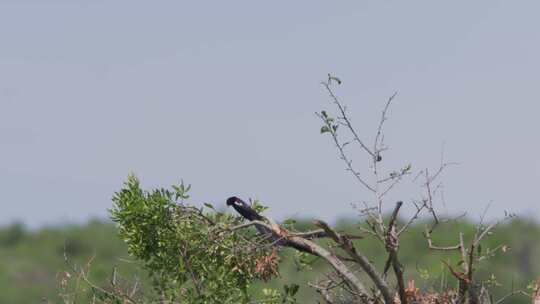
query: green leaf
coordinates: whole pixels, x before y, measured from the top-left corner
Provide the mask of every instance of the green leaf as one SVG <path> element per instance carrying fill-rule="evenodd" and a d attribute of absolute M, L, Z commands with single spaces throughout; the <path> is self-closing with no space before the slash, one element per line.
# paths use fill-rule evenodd
<path fill-rule="evenodd" d="M 282 224 L 285 225 L 294 225 L 297 221 L 293 219 L 287 219 L 283 221 Z"/>
<path fill-rule="evenodd" d="M 408 164 L 402 169 L 402 173 L 406 173 L 410 171 L 412 167 L 412 164 L 408 163 L 410 164 Z"/>
<path fill-rule="evenodd" d="M 330 128 L 327 126 L 322 126 L 320 130 L 320 133 L 323 134 L 329 132 L 330 132 Z"/>

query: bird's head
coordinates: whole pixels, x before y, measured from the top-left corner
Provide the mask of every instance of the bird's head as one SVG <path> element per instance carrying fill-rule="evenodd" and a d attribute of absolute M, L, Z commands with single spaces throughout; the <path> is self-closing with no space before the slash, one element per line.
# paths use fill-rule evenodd
<path fill-rule="evenodd" d="M 226 202 L 226 205 L 229 206 L 230 206 L 236 203 L 238 199 L 237 197 L 233 196 L 231 197 L 229 197 Z"/>

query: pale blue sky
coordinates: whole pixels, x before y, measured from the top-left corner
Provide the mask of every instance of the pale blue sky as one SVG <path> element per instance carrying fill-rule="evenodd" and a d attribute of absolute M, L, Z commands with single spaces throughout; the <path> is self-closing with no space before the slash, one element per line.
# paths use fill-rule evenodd
<path fill-rule="evenodd" d="M 221 205 L 230 194 L 261 199 L 272 208 L 269 213 L 278 218 L 294 215 L 306 215 L 332 219 L 342 215 L 354 215 L 349 202 L 371 199 L 345 171 L 328 137 L 318 134 L 320 123 L 313 112 L 331 108 L 327 95 L 319 85 L 329 71 L 345 80 L 337 92 L 349 108 L 354 123 L 366 138 L 372 137 L 383 102 L 395 91 L 399 92 L 388 122 L 386 140 L 392 149 L 384 156 L 388 169 L 411 161 L 414 169 L 437 166 L 443 141 L 447 160 L 461 163 L 444 174 L 446 207 L 451 214 L 465 209 L 475 219 L 488 202 L 493 201 L 489 216 L 500 216 L 505 209 L 540 219 L 540 119 L 539 91 L 540 79 L 540 1 L 151 1 L 0 0 L 0 171 L 1 199 L 0 225 L 19 219 L 32 226 L 69 221 L 77 222 L 96 216 L 104 217 L 112 196 L 131 170 L 140 176 L 145 186 L 167 186 L 182 179 L 193 184 L 193 198 L 195 202 L 210 201 Z M 394 198 L 410 201 L 419 189 L 406 185 L 396 190 Z M 366 161 L 352 153 L 356 164 L 365 165 Z"/>

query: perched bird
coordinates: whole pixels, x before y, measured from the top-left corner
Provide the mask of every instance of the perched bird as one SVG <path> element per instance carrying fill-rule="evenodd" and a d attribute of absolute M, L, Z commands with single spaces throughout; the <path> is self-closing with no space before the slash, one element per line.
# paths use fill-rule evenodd
<path fill-rule="evenodd" d="M 262 236 L 270 235 L 270 239 L 278 246 L 285 246 L 292 247 L 298 250 L 309 253 L 314 254 L 313 250 L 307 246 L 295 243 L 288 240 L 286 236 L 289 234 L 289 231 L 278 225 L 277 233 L 264 226 L 256 225 L 255 227 Z M 259 214 L 252 208 L 246 203 L 238 197 L 233 196 L 228 198 L 226 202 L 227 206 L 232 206 L 241 216 L 250 221 L 264 221 L 265 218 Z"/>
<path fill-rule="evenodd" d="M 238 197 L 233 196 L 229 198 L 228 198 L 226 202 L 227 206 L 232 206 L 237 212 L 245 218 L 250 221 L 257 220 L 263 220 L 263 217 L 260 215 L 252 208 L 246 203 Z"/>

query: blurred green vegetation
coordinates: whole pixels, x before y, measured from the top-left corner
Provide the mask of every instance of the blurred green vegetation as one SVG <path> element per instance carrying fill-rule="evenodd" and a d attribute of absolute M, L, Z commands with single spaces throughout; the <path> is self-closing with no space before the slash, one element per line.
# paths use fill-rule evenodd
<path fill-rule="evenodd" d="M 116 229 L 113 224 L 97 220 L 93 220 L 83 225 L 66 225 L 43 228 L 37 231 L 27 231 L 22 223 L 15 223 L 0 230 L 0 303 L 38 303 L 45 299 L 49 300 L 54 303 L 61 303 L 59 282 L 65 271 L 72 272 L 65 262 L 64 252 L 68 258 L 70 265 L 85 266 L 91 261 L 89 278 L 99 284 L 104 284 L 115 266 L 119 267 L 121 274 L 132 279 L 139 277 L 145 278 L 146 274 L 127 254 L 127 247 L 117 236 Z"/>
<path fill-rule="evenodd" d="M 59 293 L 61 289 L 59 283 L 66 272 L 72 273 L 64 258 L 65 252 L 70 263 L 84 267 L 91 261 L 89 279 L 100 286 L 107 286 L 114 267 L 122 278 L 132 282 L 139 280 L 143 290 L 150 291 L 151 287 L 146 274 L 132 258 L 128 256 L 126 245 L 118 238 L 115 226 L 111 223 L 97 220 L 93 220 L 83 225 L 71 225 L 48 227 L 35 231 L 28 231 L 22 223 L 16 223 L 0 228 L 0 303 L 39 303 L 44 299 L 54 303 L 62 303 Z M 492 291 L 496 300 L 513 289 L 525 289 L 530 282 L 540 275 L 540 225 L 532 220 L 524 219 L 515 219 L 510 222 L 498 226 L 482 245 L 483 252 L 505 245 L 509 249 L 504 252 L 500 250 L 493 256 L 478 263 L 478 277 L 492 285 Z M 456 254 L 429 251 L 422 233 L 425 223 L 418 222 L 400 240 L 400 258 L 406 269 L 406 279 L 414 279 L 417 287 L 427 290 L 437 290 L 448 287 L 455 287 L 455 281 L 442 261 L 448 261 L 455 266 L 460 258 Z M 326 268 L 321 261 L 313 260 L 312 268 L 299 271 L 296 254 L 290 249 L 281 250 L 282 260 L 279 278 L 267 283 L 258 283 L 252 290 L 260 290 L 261 285 L 269 285 L 277 289 L 284 284 L 296 283 L 300 285 L 299 303 L 312 303 L 317 294 L 304 283 L 323 277 Z M 474 224 L 466 221 L 448 223 L 440 226 L 433 236 L 438 245 L 452 245 L 456 244 L 459 231 L 465 233 L 466 239 L 474 233 Z M 385 261 L 384 248 L 375 240 L 367 238 L 357 242 L 359 248 L 381 269 Z M 336 225 L 339 230 L 358 234 L 358 224 L 348 219 L 342 219 Z M 298 220 L 296 228 L 311 228 L 309 221 Z M 531 303 L 525 298 L 515 297 L 507 303 Z"/>

